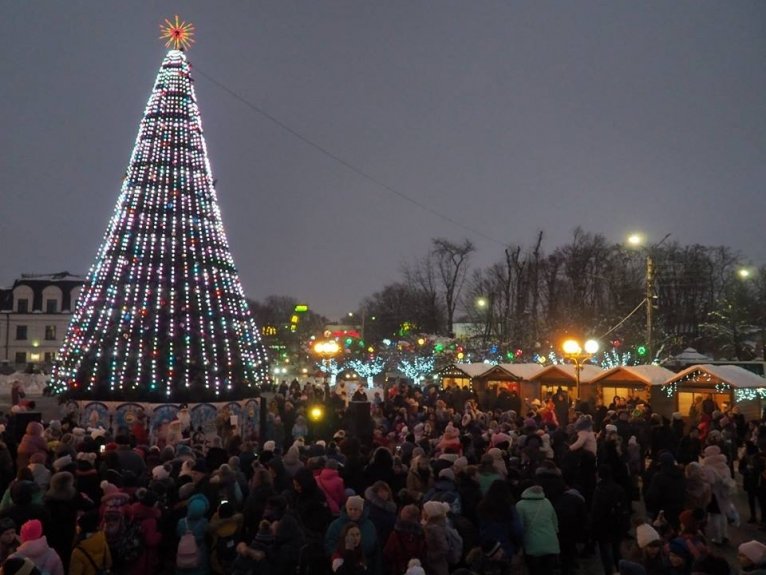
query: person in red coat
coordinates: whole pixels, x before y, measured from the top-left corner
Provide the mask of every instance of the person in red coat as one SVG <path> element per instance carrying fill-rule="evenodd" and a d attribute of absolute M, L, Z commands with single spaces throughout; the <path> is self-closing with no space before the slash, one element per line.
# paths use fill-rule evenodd
<path fill-rule="evenodd" d="M 424 532 L 420 521 L 421 513 L 417 506 L 410 504 L 403 507 L 395 524 L 394 529 L 390 534 L 383 549 L 384 572 L 393 575 L 401 575 L 407 568 L 410 559 L 417 558 L 423 563 L 425 561 L 426 551 Z"/>
<path fill-rule="evenodd" d="M 339 515 L 341 509 L 345 503 L 346 497 L 344 481 L 338 471 L 338 461 L 329 458 L 322 469 L 315 475 L 315 479 L 320 489 L 324 494 L 331 511 L 335 516 Z"/>
<path fill-rule="evenodd" d="M 141 536 L 143 544 L 141 554 L 129 570 L 132 575 L 145 575 L 158 572 L 159 560 L 158 549 L 163 537 L 159 529 L 159 523 L 161 516 L 161 512 L 156 505 L 158 498 L 156 492 L 140 487 L 136 492 L 137 501 L 131 504 L 128 512 L 129 520 L 140 525 Z"/>

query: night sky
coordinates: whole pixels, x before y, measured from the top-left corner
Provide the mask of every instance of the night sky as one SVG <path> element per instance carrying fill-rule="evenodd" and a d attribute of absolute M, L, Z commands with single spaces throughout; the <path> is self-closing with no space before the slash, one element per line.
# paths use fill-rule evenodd
<path fill-rule="evenodd" d="M 754 265 L 766 263 L 762 240 L 766 200 L 766 2 L 640 1 L 636 2 L 383 1 L 186 2 L 6 1 L 0 7 L 0 199 L 1 284 L 9 284 L 22 273 L 88 272 L 112 213 L 147 99 L 166 50 L 159 38 L 159 23 L 176 15 L 195 24 L 197 42 L 188 53 L 227 235 L 247 295 L 259 300 L 271 294 L 293 295 L 331 318 L 356 308 L 362 298 L 399 279 L 401 264 L 426 254 L 432 237 L 470 238 L 478 247 L 472 265 L 485 266 L 501 258 L 505 243 L 532 245 L 538 230 L 544 230 L 547 251 L 568 242 L 576 225 L 618 242 L 635 229 L 658 241 L 669 231 L 676 242 L 732 246 Z M 258 112 L 258 108 L 285 125 L 288 130 Z"/>

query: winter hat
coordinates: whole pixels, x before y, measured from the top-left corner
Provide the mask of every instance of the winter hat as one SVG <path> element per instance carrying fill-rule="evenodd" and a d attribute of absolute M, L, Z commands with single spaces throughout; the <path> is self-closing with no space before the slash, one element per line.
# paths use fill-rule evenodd
<path fill-rule="evenodd" d="M 686 544 L 686 540 L 680 537 L 677 537 L 669 542 L 669 551 L 674 554 L 680 557 L 684 558 L 684 560 L 689 561 L 691 558 L 691 554 Z"/>
<path fill-rule="evenodd" d="M 27 424 L 26 429 L 26 434 L 33 435 L 41 435 L 44 429 L 42 424 L 36 421 L 32 421 Z"/>
<path fill-rule="evenodd" d="M 496 446 L 506 442 L 510 445 L 512 442 L 511 436 L 505 433 L 500 432 L 493 435 L 492 438 L 492 446 Z"/>
<path fill-rule="evenodd" d="M 579 418 L 575 424 L 575 431 L 587 431 L 592 430 L 592 419 L 588 416 L 584 415 Z"/>
<path fill-rule="evenodd" d="M 152 478 L 159 481 L 164 480 L 169 478 L 169 471 L 162 465 L 157 465 L 152 470 Z"/>
<path fill-rule="evenodd" d="M 459 430 L 453 426 L 451 422 L 445 427 L 444 433 L 444 439 L 455 439 L 459 437 Z"/>
<path fill-rule="evenodd" d="M 73 462 L 71 455 L 67 454 L 67 455 L 60 457 L 53 462 L 52 466 L 55 471 L 60 471 L 72 464 Z"/>
<path fill-rule="evenodd" d="M 20 532 L 21 541 L 24 542 L 40 539 L 43 535 L 43 527 L 41 522 L 36 519 L 28 521 L 22 525 Z"/>
<path fill-rule="evenodd" d="M 119 488 L 115 485 L 105 480 L 100 482 L 100 486 L 105 496 L 117 494 L 119 492 Z"/>
<path fill-rule="evenodd" d="M 403 506 L 400 512 L 400 518 L 404 521 L 406 521 L 414 523 L 418 523 L 420 516 L 420 510 L 416 505 L 412 504 L 407 505 Z"/>
<path fill-rule="evenodd" d="M 656 541 L 660 541 L 661 538 L 659 534 L 652 526 L 647 523 L 644 523 L 636 527 L 636 540 L 639 547 L 643 549 L 645 547 L 649 544 Z"/>
<path fill-rule="evenodd" d="M 451 481 L 455 481 L 455 475 L 453 470 L 449 468 L 445 468 L 440 471 L 438 477 L 440 478 L 447 479 Z"/>
<path fill-rule="evenodd" d="M 47 458 L 46 454 L 42 452 L 36 452 L 30 456 L 29 463 L 32 464 L 38 464 L 45 465 Z"/>
<path fill-rule="evenodd" d="M 716 445 L 710 445 L 705 448 L 703 453 L 704 457 L 708 457 L 718 455 L 722 454 L 720 448 Z"/>
<path fill-rule="evenodd" d="M 496 448 L 491 448 L 487 451 L 487 455 L 489 455 L 492 457 L 493 461 L 502 459 L 502 451 L 498 448 L 494 447 Z"/>
<path fill-rule="evenodd" d="M 84 461 L 89 463 L 92 467 L 95 463 L 97 455 L 91 452 L 81 452 L 77 454 L 77 461 L 80 462 Z"/>
<path fill-rule="evenodd" d="M 766 561 L 766 545 L 756 540 L 752 540 L 741 544 L 738 548 L 738 552 L 749 559 L 754 565 L 759 566 Z"/>
<path fill-rule="evenodd" d="M 674 412 L 672 415 L 672 419 L 677 420 L 682 420 L 683 418 L 682 414 L 679 412 Z"/>
<path fill-rule="evenodd" d="M 74 476 L 69 471 L 61 471 L 53 474 L 50 480 L 50 486 L 48 491 L 48 495 L 57 496 L 62 496 L 70 499 L 76 495 L 76 491 L 74 487 Z"/>
<path fill-rule="evenodd" d="M 446 515 L 450 508 L 449 504 L 432 500 L 427 502 L 423 506 L 423 511 L 429 519 L 438 517 Z"/>
<path fill-rule="evenodd" d="M 420 559 L 414 558 L 409 560 L 407 567 L 408 567 L 404 575 L 425 575 L 425 571 L 421 564 Z"/>
<path fill-rule="evenodd" d="M 263 451 L 265 451 L 274 452 L 276 449 L 276 445 L 275 441 L 271 440 L 269 440 L 263 443 Z"/>
<path fill-rule="evenodd" d="M 364 509 L 364 500 L 361 496 L 355 495 L 351 495 L 353 496 L 348 497 L 345 504 L 346 509 L 351 508 L 355 508 Z"/>
<path fill-rule="evenodd" d="M 156 503 L 158 499 L 157 494 L 152 490 L 144 488 L 139 488 L 135 494 L 136 498 L 139 502 L 145 506 L 149 507 L 153 507 Z"/>
<path fill-rule="evenodd" d="M 185 500 L 189 498 L 194 492 L 195 486 L 193 482 L 188 482 L 181 486 L 178 491 L 178 495 L 180 500 Z"/>
<path fill-rule="evenodd" d="M 536 421 L 532 418 L 526 418 L 524 421 L 523 427 L 529 429 L 536 429 L 537 425 Z"/>
<path fill-rule="evenodd" d="M 615 433 L 619 430 L 618 429 L 615 424 L 607 424 L 605 427 L 605 431 L 608 433 Z"/>
<path fill-rule="evenodd" d="M 438 458 L 439 460 L 446 461 L 450 464 L 452 464 L 457 460 L 458 456 L 458 454 L 454 453 L 442 453 Z"/>
<path fill-rule="evenodd" d="M 466 457 L 460 456 L 454 461 L 453 466 L 455 473 L 459 473 L 465 469 L 468 465 L 468 461 Z"/>
<path fill-rule="evenodd" d="M 729 424 L 730 420 L 725 416 L 720 419 L 719 424 L 722 428 L 727 426 Z"/>

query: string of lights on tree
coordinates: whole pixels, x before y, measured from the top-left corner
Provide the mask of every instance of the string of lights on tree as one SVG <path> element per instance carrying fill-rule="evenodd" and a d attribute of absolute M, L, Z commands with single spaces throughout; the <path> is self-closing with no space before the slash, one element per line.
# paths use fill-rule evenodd
<path fill-rule="evenodd" d="M 268 378 L 267 359 L 243 291 L 225 235 L 188 62 L 182 48 L 190 46 L 193 27 L 177 18 L 163 29 L 163 35 L 174 48 L 168 52 L 160 68 L 143 117 L 117 203 L 73 317 L 53 372 L 53 386 L 56 391 L 101 398 L 153 397 L 163 401 L 244 397 Z"/>

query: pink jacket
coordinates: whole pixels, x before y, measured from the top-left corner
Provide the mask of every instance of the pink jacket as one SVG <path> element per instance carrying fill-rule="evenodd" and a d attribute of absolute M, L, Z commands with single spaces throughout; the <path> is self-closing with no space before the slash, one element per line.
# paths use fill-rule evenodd
<path fill-rule="evenodd" d="M 332 512 L 338 513 L 343 506 L 346 499 L 344 482 L 337 470 L 333 469 L 323 468 L 319 474 L 314 477 L 320 489 L 325 495 Z"/>

